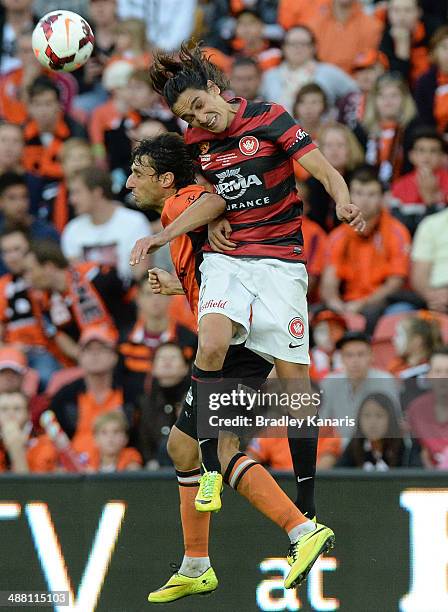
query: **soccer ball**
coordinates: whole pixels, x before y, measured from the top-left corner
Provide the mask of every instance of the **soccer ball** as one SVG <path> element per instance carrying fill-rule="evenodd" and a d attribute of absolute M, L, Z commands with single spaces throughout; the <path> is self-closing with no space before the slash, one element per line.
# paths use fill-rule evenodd
<path fill-rule="evenodd" d="M 76 13 L 65 10 L 57 10 L 48 13 L 40 19 L 32 34 L 32 47 L 37 60 L 45 67 L 52 70 L 70 72 L 75 70 L 85 64 L 92 53 L 94 41 L 94 36 L 90 27 L 86 20 Z"/>

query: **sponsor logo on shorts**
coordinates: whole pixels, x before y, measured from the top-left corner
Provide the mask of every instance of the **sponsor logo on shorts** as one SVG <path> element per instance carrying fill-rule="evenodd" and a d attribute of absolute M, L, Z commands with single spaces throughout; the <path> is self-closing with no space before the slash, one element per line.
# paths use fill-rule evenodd
<path fill-rule="evenodd" d="M 299 317 L 295 317 L 289 322 L 288 329 L 289 333 L 296 339 L 303 339 L 305 332 L 305 326 L 303 320 Z"/>
<path fill-rule="evenodd" d="M 228 302 L 227 300 L 213 300 L 211 299 L 201 304 L 199 310 L 200 312 L 206 309 L 213 308 L 225 309 L 226 306 Z"/>
<path fill-rule="evenodd" d="M 242 153 L 247 156 L 255 155 L 259 148 L 259 142 L 257 138 L 253 136 L 246 136 L 241 138 L 239 142 L 239 148 Z"/>

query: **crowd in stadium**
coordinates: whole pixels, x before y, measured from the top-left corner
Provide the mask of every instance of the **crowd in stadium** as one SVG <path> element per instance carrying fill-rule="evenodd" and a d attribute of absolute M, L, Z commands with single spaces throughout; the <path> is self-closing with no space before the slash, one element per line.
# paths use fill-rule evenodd
<path fill-rule="evenodd" d="M 319 183 L 296 164 L 297 188 L 304 205 L 303 229 L 309 279 L 312 379 L 317 389 L 324 390 L 322 414 L 359 416 L 356 434 L 348 442 L 338 430 L 320 432 L 318 468 L 352 467 L 383 471 L 391 467 L 448 468 L 448 0 L 208 0 L 1 0 L 0 25 L 0 472 L 105 471 L 156 469 L 171 465 L 165 443 L 190 383 L 190 368 L 197 344 L 196 323 L 183 296 L 154 295 L 147 281 L 148 267 L 172 268 L 167 247 L 131 269 L 128 255 L 137 239 L 160 230 L 158 215 L 138 212 L 126 187 L 132 149 L 139 140 L 167 131 L 183 132 L 185 127 L 152 89 L 148 71 L 155 48 L 175 52 L 186 39 L 203 40 L 207 56 L 227 73 L 230 85 L 226 96 L 281 103 L 314 139 L 327 159 L 347 180 L 353 202 L 360 208 L 368 225 L 362 236 L 337 220 L 334 203 Z M 44 13 L 57 8 L 77 11 L 87 18 L 95 33 L 94 53 L 85 66 L 71 74 L 46 71 L 34 58 L 31 42 L 33 27 Z M 292 470 L 287 439 L 263 436 L 248 442 L 247 452 L 271 469 Z M 43 431 L 39 416 L 48 409 L 54 413 L 58 439 Z M 70 452 L 61 452 L 63 432 L 70 440 Z"/>

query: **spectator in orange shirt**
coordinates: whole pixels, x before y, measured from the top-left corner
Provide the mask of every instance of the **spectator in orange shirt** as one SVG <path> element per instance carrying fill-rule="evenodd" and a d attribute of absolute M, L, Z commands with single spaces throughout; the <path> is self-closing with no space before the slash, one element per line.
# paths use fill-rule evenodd
<path fill-rule="evenodd" d="M 420 221 L 426 216 L 445 209 L 448 199 L 448 170 L 445 166 L 446 145 L 441 135 L 433 128 L 420 127 L 413 132 L 413 143 L 409 154 L 409 158 L 414 167 L 412 171 L 397 179 L 392 185 L 390 204 L 394 216 L 404 223 L 412 234 L 414 234 Z"/>
<path fill-rule="evenodd" d="M 72 442 L 72 447 L 75 452 L 81 454 L 85 453 L 91 457 L 95 447 L 94 433 L 93 426 L 96 418 L 103 414 L 118 410 L 123 411 L 130 426 L 134 426 L 135 406 L 137 395 L 134 389 L 124 383 L 117 368 L 118 358 L 116 347 L 116 336 L 106 327 L 99 325 L 94 325 L 84 329 L 79 342 L 79 364 L 84 373 L 83 377 L 61 388 L 51 399 L 50 408 L 55 414 L 60 425 Z"/>
<path fill-rule="evenodd" d="M 400 72 L 405 80 L 413 85 L 418 77 L 428 70 L 430 63 L 428 50 L 429 38 L 424 24 L 420 19 L 422 14 L 419 4 L 419 0 L 389 0 L 386 25 L 379 48 L 389 58 L 390 70 Z"/>
<path fill-rule="evenodd" d="M 288 30 L 295 26 L 308 25 L 315 19 L 325 11 L 327 6 L 331 0 L 279 0 L 278 11 L 278 23 L 286 30 Z"/>
<path fill-rule="evenodd" d="M 44 76 L 38 76 L 28 89 L 29 103 L 29 119 L 24 128 L 25 147 L 24 154 L 24 165 L 26 169 L 48 181 L 59 181 L 62 177 L 62 168 L 58 156 L 63 143 L 69 138 L 75 136 L 84 137 L 86 133 L 83 127 L 75 121 L 63 113 L 59 90 L 52 80 Z"/>
<path fill-rule="evenodd" d="M 25 395 L 16 391 L 0 393 L 0 472 L 9 471 L 16 473 L 43 472 L 52 472 L 56 470 L 58 457 L 56 449 L 53 444 L 46 435 L 36 435 L 33 431 L 28 405 L 28 401 Z"/>
<path fill-rule="evenodd" d="M 225 50 L 226 44 L 232 37 L 235 31 L 236 19 L 241 13 L 249 11 L 257 15 L 263 25 L 263 35 L 270 40 L 280 40 L 283 35 L 283 28 L 279 25 L 277 20 L 278 8 L 277 6 L 278 0 L 213 0 L 213 2 L 207 2 L 207 8 L 208 16 L 207 20 L 208 30 L 206 38 L 206 44 L 218 49 Z"/>
<path fill-rule="evenodd" d="M 272 68 L 281 62 L 281 51 L 276 47 L 272 47 L 265 35 L 265 25 L 261 18 L 256 11 L 244 8 L 236 18 L 234 35 L 228 44 L 227 48 L 223 48 L 224 53 L 224 57 L 219 49 L 212 47 L 207 47 L 206 50 L 212 61 L 218 64 L 227 73 L 230 71 L 233 58 L 244 57 L 249 57 L 255 60 L 262 71 Z"/>
<path fill-rule="evenodd" d="M 377 47 L 381 36 L 382 23 L 374 17 L 365 14 L 361 3 L 357 0 L 333 0 L 322 8 L 321 14 L 312 20 L 309 25 L 316 35 L 318 55 L 321 61 L 332 63 L 349 73 L 352 71 L 353 61 L 357 54 Z"/>
<path fill-rule="evenodd" d="M 83 331 L 91 325 L 103 325 L 115 331 L 114 323 L 125 326 L 133 310 L 124 301 L 126 290 L 113 268 L 89 262 L 70 265 L 58 245 L 50 241 L 37 241 L 31 244 L 31 249 L 25 257 L 26 277 L 32 288 L 36 290 L 41 313 L 41 320 L 50 343 L 50 349 L 57 359 L 69 367 L 79 358 L 78 340 Z"/>
<path fill-rule="evenodd" d="M 404 301 L 402 291 L 409 273 L 409 253 L 411 241 L 409 233 L 405 226 L 391 216 L 384 206 L 382 186 L 375 173 L 371 169 L 365 168 L 354 173 L 350 183 L 350 192 L 353 203 L 359 207 L 366 221 L 366 227 L 362 234 L 358 234 L 349 226 L 341 225 L 330 233 L 327 257 L 327 266 L 324 271 L 321 286 L 321 296 L 328 307 L 341 314 L 348 312 L 364 314 L 367 321 L 367 333 L 372 333 L 378 319 L 391 303 Z"/>
<path fill-rule="evenodd" d="M 129 425 L 125 415 L 119 410 L 111 412 L 108 412 L 97 417 L 94 422 L 93 427 L 95 442 L 95 447 L 92 451 L 87 461 L 88 471 L 103 472 L 135 471 L 141 469 L 142 465 L 142 458 L 139 452 L 134 448 L 127 446 L 129 439 L 128 433 Z"/>

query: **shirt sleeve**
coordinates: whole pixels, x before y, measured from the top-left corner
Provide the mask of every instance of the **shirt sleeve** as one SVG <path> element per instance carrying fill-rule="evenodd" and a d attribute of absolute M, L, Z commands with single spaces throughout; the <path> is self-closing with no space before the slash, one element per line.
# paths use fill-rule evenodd
<path fill-rule="evenodd" d="M 338 274 L 342 273 L 343 264 L 345 263 L 344 258 L 346 240 L 344 239 L 345 235 L 338 227 L 329 234 L 325 256 L 325 265 L 330 265 L 334 266 Z"/>
<path fill-rule="evenodd" d="M 298 124 L 294 120 L 284 107 L 278 104 L 271 104 L 266 119 L 266 138 L 274 142 L 290 157 L 298 160 L 305 154 L 317 148 L 313 142 L 309 134 Z"/>

